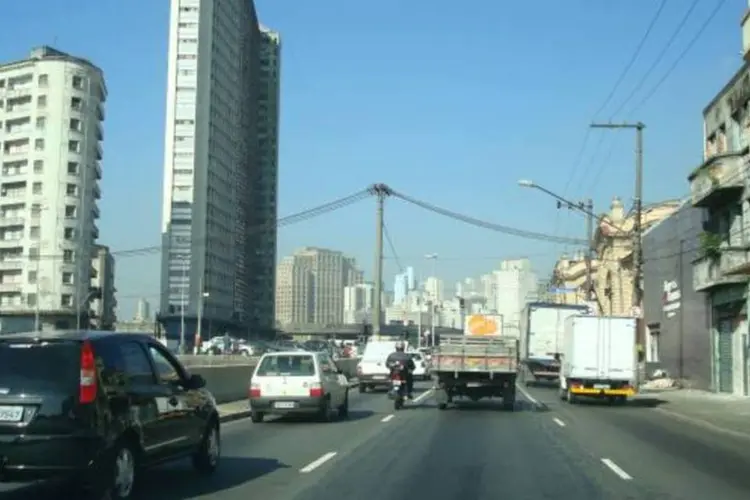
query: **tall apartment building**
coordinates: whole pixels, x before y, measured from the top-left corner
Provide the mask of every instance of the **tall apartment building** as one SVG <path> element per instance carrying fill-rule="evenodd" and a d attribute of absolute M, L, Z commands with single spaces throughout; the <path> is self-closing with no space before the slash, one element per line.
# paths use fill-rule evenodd
<path fill-rule="evenodd" d="M 363 272 L 357 269 L 355 259 L 345 256 L 340 252 L 326 249 L 307 247 L 295 252 L 293 256 L 285 258 L 279 266 L 276 287 L 276 319 L 279 324 L 297 323 L 316 324 L 322 325 L 343 323 L 344 301 L 344 287 L 363 283 Z"/>
<path fill-rule="evenodd" d="M 104 111 L 107 91 L 102 71 L 87 60 L 45 46 L 33 50 L 27 59 L 0 66 L 0 288 L 0 312 L 4 323 L 30 322 L 38 311 L 42 321 L 41 327 L 67 328 L 76 326 L 76 315 L 85 318 L 91 298 L 91 261 L 98 232 L 95 222 L 99 217 L 97 202 L 101 196 L 100 189 Z"/>
<path fill-rule="evenodd" d="M 269 329 L 273 326 L 273 307 L 276 228 L 271 222 L 276 218 L 276 192 L 278 160 L 278 67 L 280 46 L 277 34 L 260 28 L 253 3 L 246 0 L 172 0 L 170 16 L 162 226 L 163 240 L 161 318 L 168 337 L 179 336 L 180 316 L 185 316 L 189 340 L 197 329 L 198 310 L 202 308 L 203 336 L 211 335 L 207 328 L 247 332 Z"/>
<path fill-rule="evenodd" d="M 108 247 L 103 245 L 96 245 L 95 250 L 91 263 L 91 287 L 97 291 L 90 304 L 90 315 L 92 327 L 102 330 L 113 330 L 117 320 L 116 311 L 117 306 L 115 280 L 115 260 Z"/>

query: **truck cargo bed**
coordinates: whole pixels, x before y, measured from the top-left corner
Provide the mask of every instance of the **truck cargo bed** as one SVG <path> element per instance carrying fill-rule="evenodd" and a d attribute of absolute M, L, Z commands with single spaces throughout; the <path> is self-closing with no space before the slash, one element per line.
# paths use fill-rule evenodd
<path fill-rule="evenodd" d="M 433 350 L 431 371 L 436 374 L 449 372 L 454 373 L 466 372 L 473 373 L 515 373 L 518 368 L 518 339 L 496 335 L 443 335 L 440 339 L 440 345 Z"/>

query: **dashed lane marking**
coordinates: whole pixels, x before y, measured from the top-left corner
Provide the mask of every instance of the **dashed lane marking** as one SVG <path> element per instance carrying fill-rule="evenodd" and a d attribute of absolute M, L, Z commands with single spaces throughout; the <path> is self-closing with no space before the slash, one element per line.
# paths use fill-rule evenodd
<path fill-rule="evenodd" d="M 557 425 L 561 427 L 565 427 L 567 425 L 561 419 L 554 417 L 553 420 Z"/>
<path fill-rule="evenodd" d="M 388 422 L 393 419 L 395 415 L 393 414 L 391 414 L 386 416 L 381 419 L 381 422 Z"/>
<path fill-rule="evenodd" d="M 614 462 L 608 458 L 601 458 L 602 463 L 623 480 L 632 480 L 633 478 L 626 472 Z"/>
<path fill-rule="evenodd" d="M 309 473 L 315 470 L 336 456 L 338 452 L 330 452 L 323 455 L 319 458 L 304 467 L 299 471 L 302 473 Z"/>

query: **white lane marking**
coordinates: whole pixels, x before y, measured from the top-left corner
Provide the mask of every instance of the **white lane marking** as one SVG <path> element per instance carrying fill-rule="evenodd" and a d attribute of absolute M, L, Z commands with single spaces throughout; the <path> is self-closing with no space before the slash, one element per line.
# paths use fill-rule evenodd
<path fill-rule="evenodd" d="M 391 414 L 386 416 L 381 419 L 381 422 L 388 422 L 393 419 L 395 415 L 393 414 Z"/>
<path fill-rule="evenodd" d="M 336 456 L 338 452 L 330 452 L 323 455 L 319 458 L 304 467 L 299 471 L 302 473 L 309 473 L 313 471 L 322 465 Z"/>
<path fill-rule="evenodd" d="M 523 396 L 527 399 L 534 405 L 538 407 L 544 406 L 527 391 L 522 387 L 520 385 L 516 384 L 517 390 L 520 391 Z"/>
<path fill-rule="evenodd" d="M 607 458 L 602 458 L 601 461 L 606 466 L 623 480 L 632 480 L 633 478 L 619 466 L 611 460 Z"/>
<path fill-rule="evenodd" d="M 415 403 L 419 403 L 421 402 L 434 393 L 434 389 L 430 389 L 416 397 L 412 402 Z"/>
<path fill-rule="evenodd" d="M 553 416 L 553 420 L 558 426 L 563 427 L 567 426 L 566 425 L 561 419 L 554 417 Z"/>

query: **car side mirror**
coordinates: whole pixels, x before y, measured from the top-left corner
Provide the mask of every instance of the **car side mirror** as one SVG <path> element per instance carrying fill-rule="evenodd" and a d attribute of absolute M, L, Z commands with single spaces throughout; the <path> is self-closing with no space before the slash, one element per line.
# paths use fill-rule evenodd
<path fill-rule="evenodd" d="M 192 390 L 204 388 L 206 385 L 206 381 L 201 375 L 197 374 L 192 374 L 187 381 L 186 388 Z"/>

